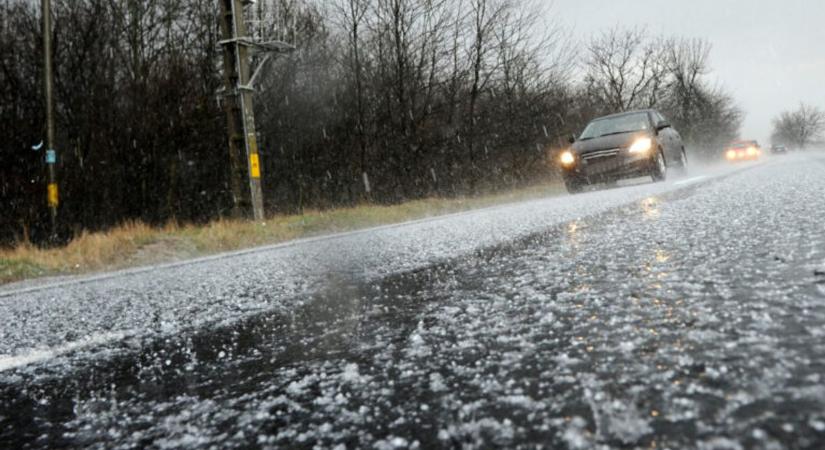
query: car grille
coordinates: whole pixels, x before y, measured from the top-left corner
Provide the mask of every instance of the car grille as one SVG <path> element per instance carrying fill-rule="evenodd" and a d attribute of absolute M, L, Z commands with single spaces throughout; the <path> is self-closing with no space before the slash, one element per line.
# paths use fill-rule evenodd
<path fill-rule="evenodd" d="M 586 172 L 589 176 L 603 174 L 601 173 L 609 172 L 619 167 L 621 163 L 619 156 L 620 149 L 614 149 L 602 150 L 588 153 L 581 156 L 582 160 L 585 162 Z"/>
<path fill-rule="evenodd" d="M 614 157 L 619 154 L 620 149 L 616 148 L 617 149 L 613 149 L 603 150 L 592 152 L 582 155 L 582 159 L 589 161 L 604 158 Z"/>

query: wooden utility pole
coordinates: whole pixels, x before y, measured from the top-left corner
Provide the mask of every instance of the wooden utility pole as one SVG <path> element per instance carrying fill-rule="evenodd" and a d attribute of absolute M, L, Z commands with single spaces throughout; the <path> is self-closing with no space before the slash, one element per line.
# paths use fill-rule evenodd
<path fill-rule="evenodd" d="M 57 239 L 57 216 L 59 201 L 59 192 L 56 171 L 57 156 L 55 146 L 54 92 L 54 85 L 52 39 L 51 0 L 42 0 L 44 71 L 44 90 L 47 134 L 45 159 L 48 169 L 47 201 L 50 210 L 51 226 L 51 240 Z"/>
<path fill-rule="evenodd" d="M 224 69 L 225 91 L 224 106 L 228 124 L 231 174 L 230 187 L 233 197 L 233 217 L 248 216 L 250 209 L 255 220 L 262 220 L 264 216 L 263 200 L 261 182 L 261 164 L 258 148 L 253 105 L 253 89 L 250 85 L 250 47 L 255 46 L 248 36 L 243 7 L 248 2 L 240 0 L 219 0 L 221 7 L 222 39 L 221 44 L 224 50 Z"/>

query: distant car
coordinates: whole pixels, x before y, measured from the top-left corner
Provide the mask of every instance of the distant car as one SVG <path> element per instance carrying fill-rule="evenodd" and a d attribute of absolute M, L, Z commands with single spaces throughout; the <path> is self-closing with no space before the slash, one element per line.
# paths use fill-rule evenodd
<path fill-rule="evenodd" d="M 740 161 L 752 161 L 759 160 L 762 154 L 762 150 L 756 140 L 743 140 L 741 141 L 735 141 L 730 144 L 725 152 L 725 158 L 729 161 L 735 162 Z"/>
<path fill-rule="evenodd" d="M 776 154 L 783 154 L 788 153 L 788 149 L 783 145 L 773 145 L 771 148 L 771 153 Z"/>
<path fill-rule="evenodd" d="M 584 130 L 578 140 L 571 138 L 571 147 L 560 154 L 559 161 L 567 190 L 571 193 L 578 193 L 587 186 L 597 183 L 611 183 L 621 179 L 650 175 L 654 182 L 664 180 L 670 167 L 684 171 L 687 167 L 687 155 L 680 135 L 657 110 L 642 110 L 616 114 L 598 118 L 591 121 Z"/>

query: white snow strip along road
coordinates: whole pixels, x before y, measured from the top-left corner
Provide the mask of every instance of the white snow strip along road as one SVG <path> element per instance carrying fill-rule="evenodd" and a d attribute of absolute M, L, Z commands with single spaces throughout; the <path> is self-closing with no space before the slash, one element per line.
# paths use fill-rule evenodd
<path fill-rule="evenodd" d="M 681 186 L 693 184 L 700 182 L 708 178 L 706 177 L 708 176 L 696 176 L 698 177 L 693 177 L 688 179 L 677 181 L 673 183 L 676 186 Z"/>
<path fill-rule="evenodd" d="M 37 350 L 32 351 L 23 355 L 7 357 L 0 357 L 0 372 L 18 368 L 31 364 L 46 361 L 72 352 L 78 350 L 125 339 L 126 335 L 122 333 L 105 333 L 98 335 L 94 335 L 79 341 L 71 342 L 64 345 L 54 347 L 49 349 Z"/>

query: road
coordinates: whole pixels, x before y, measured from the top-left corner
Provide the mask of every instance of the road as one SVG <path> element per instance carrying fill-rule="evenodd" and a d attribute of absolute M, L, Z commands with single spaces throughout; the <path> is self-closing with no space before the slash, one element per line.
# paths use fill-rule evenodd
<path fill-rule="evenodd" d="M 0 448 L 496 448 L 824 448 L 825 439 L 825 153 L 772 158 L 764 163 L 693 170 L 686 178 L 533 201 L 203 259 L 0 292 Z"/>

